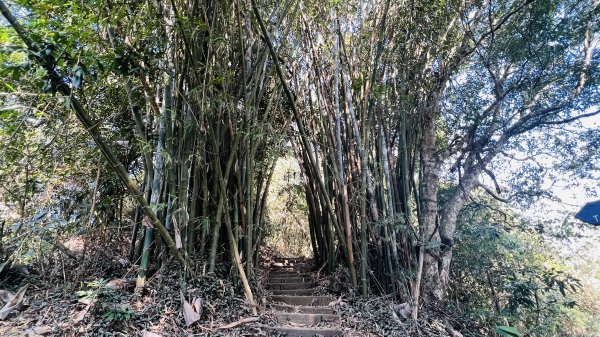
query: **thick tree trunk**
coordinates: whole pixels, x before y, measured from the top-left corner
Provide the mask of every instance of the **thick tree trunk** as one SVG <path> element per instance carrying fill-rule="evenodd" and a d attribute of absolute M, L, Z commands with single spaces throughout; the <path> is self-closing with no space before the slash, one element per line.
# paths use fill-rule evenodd
<path fill-rule="evenodd" d="M 434 285 L 434 293 L 441 298 L 444 299 L 447 293 L 449 280 L 450 268 L 452 257 L 455 230 L 459 213 L 465 204 L 471 192 L 477 185 L 478 181 L 478 177 L 481 171 L 480 166 L 484 163 L 472 163 L 472 165 L 468 165 L 465 172 L 454 193 L 443 209 L 439 228 L 440 242 L 440 248 L 439 255 L 441 260 L 438 272 L 439 272 L 438 283 Z"/>
<path fill-rule="evenodd" d="M 436 225 L 438 213 L 438 201 L 437 196 L 439 188 L 439 178 L 441 163 L 436 155 L 436 136 L 437 134 L 435 124 L 437 116 L 437 111 L 438 99 L 442 92 L 434 92 L 426 101 L 427 105 L 423 118 L 423 134 L 420 152 L 421 154 L 421 172 L 419 189 L 421 210 L 419 221 L 419 231 L 417 276 L 413 288 L 413 318 L 417 318 L 421 291 L 423 272 L 427 286 L 436 285 L 439 281 L 438 266 L 436 262 L 429 258 L 426 252 L 426 248 L 429 242 L 436 239 Z"/>

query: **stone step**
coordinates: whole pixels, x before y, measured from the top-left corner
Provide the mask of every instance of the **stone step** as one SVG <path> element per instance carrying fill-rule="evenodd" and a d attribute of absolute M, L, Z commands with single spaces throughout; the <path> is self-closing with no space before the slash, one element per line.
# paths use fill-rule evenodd
<path fill-rule="evenodd" d="M 331 328 L 315 328 L 293 327 L 279 327 L 261 326 L 261 329 L 273 333 L 277 333 L 285 335 L 287 337 L 314 337 L 315 335 L 319 336 L 328 337 L 343 337 L 343 332 L 341 329 Z"/>
<path fill-rule="evenodd" d="M 296 264 L 297 263 L 291 262 L 271 262 L 270 264 L 271 268 L 293 268 Z"/>
<path fill-rule="evenodd" d="M 295 263 L 277 262 L 271 262 L 270 264 L 270 268 L 273 269 L 291 269 L 296 265 Z"/>
<path fill-rule="evenodd" d="M 304 275 L 306 274 L 296 271 L 298 270 L 292 269 L 279 269 L 281 268 L 275 269 L 271 268 L 270 270 L 269 268 L 269 275 Z"/>
<path fill-rule="evenodd" d="M 303 258 L 274 258 L 272 261 L 276 263 L 298 263 L 310 261 L 309 259 Z"/>
<path fill-rule="evenodd" d="M 294 262 L 288 261 L 286 262 L 282 261 L 280 262 L 270 262 L 269 264 L 271 268 L 293 268 L 300 265 L 305 264 L 304 262 Z"/>
<path fill-rule="evenodd" d="M 280 274 L 287 275 L 295 275 L 299 273 L 294 269 L 292 268 L 270 268 L 269 270 L 269 274 L 282 275 Z"/>
<path fill-rule="evenodd" d="M 297 305 L 320 306 L 326 306 L 331 302 L 335 301 L 335 298 L 330 296 L 299 296 L 277 295 L 271 295 L 269 298 L 271 302 L 279 302 L 284 303 L 290 305 Z"/>
<path fill-rule="evenodd" d="M 298 295 L 302 296 L 313 295 L 316 293 L 317 289 L 315 288 L 310 288 L 306 289 L 273 289 L 272 291 L 273 295 L 283 295 L 298 296 Z"/>
<path fill-rule="evenodd" d="M 287 282 L 271 283 L 267 284 L 268 289 L 286 290 L 307 289 L 312 288 L 315 286 L 315 282 L 307 282 L 302 281 L 298 282 Z"/>
<path fill-rule="evenodd" d="M 336 309 L 327 307 L 309 306 L 294 305 L 280 304 L 270 304 L 271 309 L 282 312 L 298 313 L 321 314 L 336 314 Z"/>
<path fill-rule="evenodd" d="M 287 323 L 301 324 L 309 326 L 317 325 L 321 323 L 334 323 L 339 321 L 339 315 L 331 314 L 322 314 L 300 313 L 278 312 L 273 313 L 279 324 L 289 324 Z"/>
<path fill-rule="evenodd" d="M 269 275 L 300 275 L 302 274 L 293 269 L 281 269 L 277 268 L 279 269 L 270 269 L 269 271 Z"/>
<path fill-rule="evenodd" d="M 271 278 L 283 278 L 281 279 L 288 278 L 309 278 L 311 277 L 305 274 L 293 274 L 289 273 L 281 274 L 274 274 L 272 273 L 268 275 L 270 279 Z"/>
<path fill-rule="evenodd" d="M 310 281 L 310 278 L 306 277 L 292 276 L 294 277 L 270 277 L 269 279 L 269 283 L 271 284 L 284 283 L 300 283 Z"/>
<path fill-rule="evenodd" d="M 294 274 L 298 273 L 296 269 L 289 267 L 272 267 L 268 269 L 270 273 L 287 273 Z"/>

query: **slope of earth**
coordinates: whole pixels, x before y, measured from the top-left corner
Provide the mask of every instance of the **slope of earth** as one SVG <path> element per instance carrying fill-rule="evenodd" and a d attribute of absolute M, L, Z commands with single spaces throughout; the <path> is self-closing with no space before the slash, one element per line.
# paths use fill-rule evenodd
<path fill-rule="evenodd" d="M 11 269 L 0 274 L 0 289 L 15 293 L 27 284 L 22 308 L 9 314 L 4 320 L 0 320 L 0 336 L 185 336 L 193 334 L 197 336 L 231 336 L 252 335 L 243 331 L 243 325 L 230 329 L 218 329 L 250 315 L 250 310 L 243 296 L 241 286 L 231 281 L 227 276 L 230 270 L 223 267 L 216 272 L 219 277 L 204 274 L 193 280 L 183 278 L 171 262 L 167 262 L 160 268 L 151 269 L 146 286 L 141 292 L 135 293 L 135 279 L 138 269 L 122 257 L 128 254 L 119 247 L 128 247 L 124 242 L 101 243 L 97 238 L 83 238 L 86 247 L 81 254 L 74 253 L 72 258 L 59 251 L 45 255 L 29 266 L 27 272 Z M 185 323 L 182 311 L 182 296 L 187 302 L 200 304 L 198 311 L 200 319 L 189 327 Z M 0 295 L 0 307 L 6 304 Z M 255 293 L 260 294 L 260 289 L 254 289 Z"/>
<path fill-rule="evenodd" d="M 325 276 L 321 274 L 311 260 L 278 258 L 274 258 L 263 276 L 263 284 L 269 295 L 263 300 L 266 304 L 262 322 L 269 326 L 261 328 L 274 336 L 303 337 L 325 336 L 354 337 L 391 336 L 395 337 L 414 336 L 481 337 L 485 336 L 470 320 L 466 319 L 455 309 L 439 303 L 431 303 L 420 311 L 419 321 L 413 321 L 406 310 L 407 305 L 393 300 L 391 296 L 378 297 L 373 295 L 367 299 L 358 296 L 347 286 L 351 283 L 347 269 L 340 267 L 336 273 Z"/>
<path fill-rule="evenodd" d="M 27 268 L 18 267 L 6 270 L 0 275 L 0 289 L 16 294 L 22 288 L 23 298 L 18 307 L 0 320 L 0 336 L 141 336 L 146 337 L 169 336 L 284 336 L 292 337 L 335 336 L 365 337 L 370 336 L 419 336 L 478 337 L 483 335 L 456 311 L 437 305 L 422 309 L 418 323 L 403 317 L 398 303 L 389 298 L 372 297 L 365 299 L 355 296 L 350 289 L 347 270 L 341 267 L 332 275 L 323 276 L 311 260 L 276 258 L 272 251 L 261 255 L 262 263 L 250 285 L 259 305 L 259 317 L 253 317 L 239 282 L 229 276 L 233 269 L 224 263 L 216 275 L 201 275 L 194 279 L 186 279 L 168 261 L 161 267 L 152 269 L 145 288 L 141 291 L 135 292 L 136 266 L 123 259 L 128 254 L 120 247 L 128 247 L 124 242 L 103 242 L 89 236 L 80 240 L 84 249 L 64 251 L 59 250 L 43 255 Z M 187 326 L 183 312 L 184 302 L 195 312 L 197 321 Z M 0 308 L 6 304 L 5 292 L 0 291 Z"/>

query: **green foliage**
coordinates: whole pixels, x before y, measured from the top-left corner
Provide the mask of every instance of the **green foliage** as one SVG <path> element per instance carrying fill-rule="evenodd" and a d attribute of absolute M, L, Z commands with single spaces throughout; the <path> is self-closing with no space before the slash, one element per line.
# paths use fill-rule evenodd
<path fill-rule="evenodd" d="M 572 275 L 567 265 L 557 258 L 559 252 L 550 245 L 540 232 L 521 229 L 521 220 L 512 213 L 484 197 L 480 197 L 477 203 L 469 204 L 460 214 L 455 253 L 455 262 L 452 279 L 461 281 L 453 284 L 453 295 L 470 313 L 472 317 L 502 336 L 515 336 L 513 329 L 525 331 L 532 336 L 546 336 L 569 335 L 586 324 L 567 317 L 588 317 L 590 310 L 578 306 L 583 291 L 594 291 Z M 514 328 L 507 327 L 495 326 L 507 322 Z M 590 324 L 587 332 L 596 331 Z"/>
<path fill-rule="evenodd" d="M 381 37 L 376 35 L 382 19 L 381 4 L 333 1 L 327 6 L 315 1 L 301 3 L 288 15 L 266 4 L 273 41 L 291 83 L 297 102 L 276 96 L 281 82 L 275 79 L 272 60 L 253 20 L 234 23 L 234 7 L 217 1 L 211 9 L 174 2 L 131 2 L 117 6 L 100 1 L 16 0 L 20 19 L 38 47 L 34 54 L 26 51 L 12 30 L 0 26 L 0 104 L 0 152 L 0 203 L 8 209 L 9 226 L 15 233 L 24 229 L 28 240 L 14 239 L 6 246 L 22 260 L 50 250 L 42 236 L 90 228 L 98 217 L 109 224 L 116 220 L 118 201 L 123 200 L 124 188 L 102 161 L 85 132 L 67 112 L 71 99 L 31 93 L 56 93 L 56 84 L 48 80 L 46 70 L 32 61 L 39 61 L 61 74 L 96 121 L 99 132 L 110 141 L 136 144 L 115 149 L 119 161 L 125 165 L 133 177 L 139 177 L 157 145 L 157 115 L 169 114 L 164 157 L 167 173 L 162 190 L 156 187 L 152 209 L 164 220 L 177 222 L 194 255 L 195 238 L 204 248 L 212 238 L 217 252 L 220 219 L 213 218 L 225 197 L 237 220 L 254 210 L 250 196 L 261 199 L 259 187 L 249 184 L 259 173 L 247 174 L 248 164 L 256 160 L 254 172 L 267 171 L 270 160 L 286 142 L 280 139 L 283 134 L 296 138 L 297 125 L 289 122 L 289 104 L 296 104 L 311 131 L 308 142 L 318 161 L 312 169 L 320 168 L 332 201 L 340 192 L 331 169 L 335 146 L 330 139 L 332 88 L 331 47 L 335 31 L 319 28 L 329 21 L 332 6 L 340 20 L 343 45 L 340 68 L 349 75 L 353 97 L 345 97 L 355 105 L 358 122 L 351 126 L 344 98 L 344 141 L 341 157 L 351 165 L 346 165 L 352 222 L 368 222 L 370 235 L 383 224 L 407 238 L 414 239 L 403 217 L 383 219 L 376 224 L 358 214 L 360 160 L 376 174 L 380 167 L 374 141 L 366 145 L 364 158 L 357 157 L 353 126 L 368 138 L 381 127 L 389 138 L 391 164 L 400 153 L 410 153 L 410 173 L 392 166 L 391 171 L 420 177 L 419 148 L 400 148 L 398 132 L 401 111 L 408 120 L 408 145 L 420 144 L 424 133 L 433 132 L 440 178 L 449 159 L 458 161 L 447 176 L 451 180 L 470 170 L 481 175 L 499 153 L 518 152 L 536 157 L 546 151 L 548 143 L 560 154 L 583 153 L 576 161 L 595 161 L 598 151 L 553 135 L 543 127 L 598 106 L 598 55 L 595 51 L 584 73 L 581 55 L 584 36 L 598 36 L 590 1 L 470 2 L 451 0 L 392 3 Z M 516 230 L 519 222 L 515 215 L 484 199 L 469 204 L 461 216 L 454 256 L 454 296 L 489 330 L 504 322 L 538 337 L 560 333 L 565 310 L 576 316 L 576 292 L 584 288 L 538 232 Z M 266 242 L 286 255 L 311 255 L 305 185 L 294 157 L 288 154 L 277 168 L 271 185 L 267 219 L 254 227 L 268 236 Z M 524 204 L 543 195 L 538 192 L 544 183 L 546 167 L 522 165 L 512 185 Z M 233 161 L 224 196 L 220 195 L 217 177 L 230 155 Z M 375 100 L 374 130 L 366 130 L 365 95 Z M 385 184 L 374 180 L 376 202 L 386 201 L 381 192 L 396 185 L 397 175 Z M 442 247 L 438 241 L 405 240 L 436 252 Z M 202 220 L 202 236 L 189 229 L 187 215 Z M 380 64 L 373 65 L 374 43 L 385 42 Z M 103 286 L 90 284 L 80 295 L 95 298 Z M 424 112 L 430 112 L 434 130 L 421 130 Z M 443 214 L 442 206 L 450 196 L 442 194 L 432 213 Z M 127 319 L 130 312 L 116 310 L 107 320 Z M 362 237 L 363 246 L 376 253 L 375 241 Z M 579 95 L 571 92 L 585 76 L 587 80 Z M 495 332 L 514 335 L 513 327 L 501 326 Z M 409 246 L 404 255 L 408 266 L 414 257 Z M 598 135 L 591 132 L 585 136 L 593 146 Z M 191 194 L 194 188 L 204 190 L 206 197 Z M 437 186 L 439 181 L 418 181 L 423 185 Z M 320 223 L 322 214 L 315 214 L 311 221 Z M 324 205 L 317 206 L 314 213 L 324 211 Z M 416 195 L 424 189 L 411 186 Z M 568 228 L 560 235 L 571 236 Z M 536 128 L 535 136 L 525 134 Z"/>
<path fill-rule="evenodd" d="M 267 201 L 268 221 L 268 230 L 267 245 L 274 248 L 286 256 L 312 256 L 310 239 L 310 235 L 308 231 L 306 198 L 299 171 L 297 164 L 293 158 L 288 156 L 280 159 L 277 163 L 270 187 L 269 196 Z"/>
<path fill-rule="evenodd" d="M 100 278 L 93 281 L 85 282 L 86 286 L 91 289 L 77 291 L 76 294 L 80 299 L 88 302 L 88 303 L 97 298 L 99 294 L 103 291 L 103 289 L 107 282 L 105 279 Z"/>
<path fill-rule="evenodd" d="M 57 84 L 49 81 L 45 70 L 34 62 L 37 58 L 54 67 L 76 91 L 82 103 L 90 108 L 92 115 L 110 122 L 98 127 L 112 140 L 133 139 L 133 127 L 114 115 L 115 110 L 124 110 L 127 105 L 121 82 L 105 90 L 108 81 L 115 82 L 110 60 L 114 54 L 98 36 L 99 23 L 85 3 L 46 1 L 18 1 L 12 7 L 38 47 L 36 54 L 27 51 L 12 28 L 0 27 L 0 92 L 0 143 L 4 145 L 0 150 L 0 217 L 7 220 L 7 228 L 22 235 L 8 235 L 4 237 L 3 254 L 15 261 L 30 261 L 54 250 L 51 242 L 67 233 L 79 232 L 87 228 L 88 220 L 111 219 L 107 214 L 115 211 L 115 201 L 123 197 L 123 188 L 110 173 L 105 173 L 99 182 L 98 193 L 102 194 L 96 205 L 97 214 L 90 217 L 99 153 L 91 144 L 86 130 L 80 127 L 74 115 L 69 113 L 70 99 L 41 94 L 40 92 L 55 93 Z M 102 99 L 111 109 L 95 102 Z M 127 154 L 122 151 L 123 161 L 128 161 Z"/>
<path fill-rule="evenodd" d="M 96 280 L 87 282 L 85 284 L 88 288 L 92 288 L 91 289 L 85 290 L 80 290 L 75 293 L 76 294 L 81 298 L 90 299 L 91 299 L 97 296 L 98 294 L 106 284 L 107 282 L 105 279 L 101 278 Z"/>
<path fill-rule="evenodd" d="M 500 334 L 501 336 L 508 337 L 518 337 L 522 336 L 518 330 L 516 328 L 508 326 L 497 326 L 494 330 L 494 332 Z"/>
<path fill-rule="evenodd" d="M 132 318 L 133 318 L 136 313 L 135 311 L 129 308 L 116 308 L 106 312 L 104 315 L 105 319 L 109 321 L 119 321 L 128 320 Z"/>

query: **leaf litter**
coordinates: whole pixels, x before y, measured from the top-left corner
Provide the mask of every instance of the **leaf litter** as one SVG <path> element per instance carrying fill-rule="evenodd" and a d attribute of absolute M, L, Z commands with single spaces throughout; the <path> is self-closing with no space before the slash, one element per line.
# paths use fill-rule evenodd
<path fill-rule="evenodd" d="M 268 336 L 258 325 L 275 325 L 276 321 L 267 309 L 265 288 L 268 268 L 273 252 L 261 252 L 261 267 L 249 282 L 262 312 L 259 317 L 252 316 L 249 306 L 244 297 L 241 283 L 230 276 L 232 269 L 223 263 L 215 274 L 201 275 L 194 279 L 186 279 L 168 262 L 161 268 L 153 267 L 144 289 L 134 292 L 136 266 L 122 261 L 122 256 L 126 256 L 123 243 L 111 242 L 111 247 L 98 245 L 90 248 L 80 260 L 67 259 L 58 252 L 33 266 L 36 272 L 13 279 L 0 279 L 5 290 L 0 292 L 2 303 L 14 300 L 24 303 L 27 299 L 30 306 L 23 306 L 0 323 L 0 336 L 143 336 L 147 337 L 176 336 Z M 312 276 L 318 283 L 319 293 L 336 296 L 336 300 L 332 304 L 341 315 L 340 327 L 345 331 L 345 336 L 361 337 L 376 336 L 420 336 L 481 337 L 485 335 L 453 308 L 435 303 L 421 309 L 419 321 L 415 322 L 410 319 L 410 306 L 388 297 L 372 297 L 365 299 L 355 294 L 347 287 L 349 274 L 343 266 L 331 275 L 323 276 L 318 267 L 309 261 L 298 265 L 298 271 Z"/>
<path fill-rule="evenodd" d="M 162 268 L 154 265 L 142 291 L 134 292 L 137 266 L 122 261 L 127 254 L 122 247 L 128 247 L 123 242 L 97 243 L 103 241 L 87 239 L 95 245 L 88 244 L 86 253 L 78 260 L 67 258 L 59 250 L 32 264 L 33 272 L 29 275 L 12 275 L 0 274 L 0 298 L 6 310 L 6 320 L 0 322 L 0 336 L 145 336 L 149 337 L 190 335 L 199 336 L 252 336 L 253 332 L 247 325 L 258 319 L 250 315 L 250 309 L 243 295 L 241 284 L 228 276 L 231 271 L 224 263 L 214 275 L 202 275 L 192 280 L 184 278 L 168 260 Z M 261 293 L 259 282 L 253 281 L 252 286 L 257 294 Z"/>

